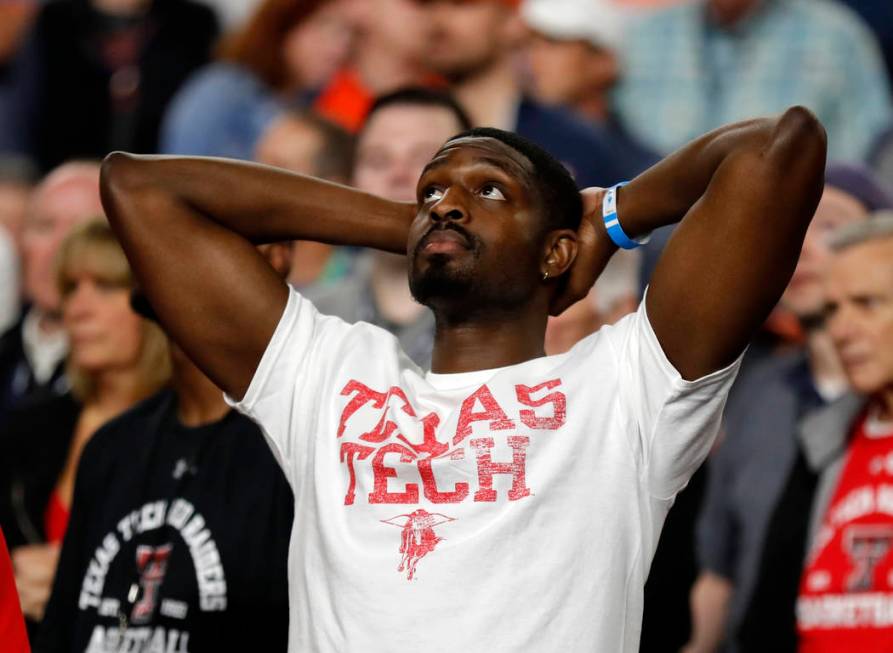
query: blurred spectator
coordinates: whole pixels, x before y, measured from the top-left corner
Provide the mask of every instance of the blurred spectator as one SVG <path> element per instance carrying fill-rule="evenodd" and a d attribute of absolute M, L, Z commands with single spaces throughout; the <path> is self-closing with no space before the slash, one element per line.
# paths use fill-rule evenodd
<path fill-rule="evenodd" d="M 9 155 L 0 155 L 0 226 L 4 226 L 12 237 L 17 249 L 21 247 L 22 230 L 25 222 L 26 211 L 29 199 L 37 179 L 37 172 L 33 165 L 25 158 Z"/>
<path fill-rule="evenodd" d="M 18 598 L 13 571 L 4 536 L 0 528 L 0 642 L 3 642 L 3 650 L 7 653 L 29 653 L 30 650 Z"/>
<path fill-rule="evenodd" d="M 619 250 L 612 258 L 599 276 L 589 294 L 558 316 L 549 318 L 545 339 L 545 351 L 547 355 L 559 354 L 570 350 L 578 341 L 594 332 L 603 325 L 613 324 L 626 315 L 635 311 L 639 303 L 638 284 L 638 251 Z"/>
<path fill-rule="evenodd" d="M 893 188 L 893 122 L 888 129 L 883 132 L 877 140 L 873 148 L 870 158 L 870 162 L 872 166 L 889 188 Z"/>
<path fill-rule="evenodd" d="M 434 91 L 417 88 L 407 88 L 382 97 L 376 101 L 358 138 L 352 184 L 357 188 L 392 200 L 414 202 L 416 198 L 416 185 L 423 169 L 446 140 L 471 126 L 468 117 L 450 96 Z M 362 254 L 352 275 L 342 282 L 321 291 L 307 294 L 321 313 L 340 317 L 349 322 L 365 321 L 395 333 L 407 355 L 423 369 L 429 369 L 433 345 L 434 319 L 430 310 L 413 299 L 408 285 L 406 257 L 371 250 Z"/>
<path fill-rule="evenodd" d="M 0 3 L 0 125 L 7 124 L 13 111 L 14 95 L 12 80 L 12 62 L 29 27 L 34 14 L 39 6 L 37 0 L 6 0 Z M 16 141 L 9 138 L 15 135 L 8 130 L 0 128 L 0 153 L 10 151 L 14 146 Z"/>
<path fill-rule="evenodd" d="M 260 4 L 261 0 L 199 0 L 212 8 L 220 21 L 222 30 L 226 34 L 231 33 L 242 27 L 250 18 L 256 7 Z"/>
<path fill-rule="evenodd" d="M 836 253 L 827 271 L 826 317 L 828 329 L 854 392 L 809 418 L 801 430 L 801 444 L 807 465 L 818 476 L 810 515 L 805 562 L 799 588 L 796 612 L 800 651 L 855 651 L 871 653 L 889 650 L 893 636 L 889 612 L 891 598 L 893 547 L 893 514 L 887 502 L 893 476 L 893 256 L 893 212 L 883 212 L 870 221 L 839 232 L 834 241 Z"/>
<path fill-rule="evenodd" d="M 66 367 L 72 390 L 62 396 L 34 397 L 13 410 L 7 421 L 0 458 L 5 468 L 0 478 L 0 521 L 11 550 L 23 612 L 33 623 L 41 620 L 50 592 L 60 545 L 65 532 L 74 490 L 75 473 L 84 446 L 101 425 L 159 389 L 169 378 L 168 341 L 157 326 L 133 313 L 129 301 L 133 281 L 127 260 L 105 221 L 93 221 L 77 227 L 63 242 L 57 260 L 57 281 L 62 300 L 62 317 L 72 345 Z"/>
<path fill-rule="evenodd" d="M 613 147 L 645 162 L 655 156 L 631 137 L 612 110 L 610 95 L 622 73 L 618 51 L 622 43 L 628 16 L 613 0 L 523 0 L 522 14 L 531 34 L 526 50 L 533 97 L 546 105 L 566 107 L 588 122 L 600 125 L 605 136 L 613 141 Z"/>
<path fill-rule="evenodd" d="M 889 85 L 875 38 L 851 11 L 829 0 L 697 0 L 647 15 L 629 31 L 625 46 L 625 72 L 616 96 L 618 110 L 635 137 L 665 153 L 690 139 L 727 122 L 776 112 L 792 104 L 802 104 L 813 110 L 826 127 L 829 139 L 829 157 L 842 160 L 864 160 L 875 137 L 893 117 Z"/>
<path fill-rule="evenodd" d="M 32 167 L 23 159 L 0 156 L 0 334 L 4 333 L 13 326 L 18 319 L 20 311 L 21 288 L 20 279 L 21 234 L 29 198 L 33 187 L 34 179 Z"/>
<path fill-rule="evenodd" d="M 14 57 L 30 22 L 38 7 L 38 0 L 7 0 L 0 4 L 0 70 Z"/>
<path fill-rule="evenodd" d="M 22 231 L 22 256 L 23 288 L 26 308 L 18 323 L 0 337 L 0 424 L 4 424 L 7 412 L 15 403 L 32 394 L 45 391 L 61 394 L 67 390 L 61 365 L 67 351 L 67 341 L 61 322 L 59 294 L 54 276 L 54 259 L 61 243 L 75 225 L 103 214 L 99 193 L 99 166 L 91 162 L 72 162 L 59 167 L 43 180 L 30 198 Z"/>
<path fill-rule="evenodd" d="M 338 70 L 350 52 L 354 34 L 347 8 L 352 0 L 264 0 L 244 27 L 225 39 L 219 48 L 217 61 L 201 70 L 187 82 L 171 103 L 162 127 L 161 149 L 164 153 L 218 156 L 251 160 L 257 142 L 264 130 L 286 107 L 306 105 L 315 92 Z"/>
<path fill-rule="evenodd" d="M 15 115 L 1 128 L 21 136 L 18 149 L 32 156 L 43 172 L 73 157 L 99 158 L 114 149 L 142 152 L 157 152 L 159 127 L 165 107 L 184 79 L 207 60 L 218 29 L 211 10 L 190 0 L 52 0 L 43 5 L 17 61 L 14 73 Z"/>
<path fill-rule="evenodd" d="M 356 132 L 362 125 L 374 99 L 403 87 L 417 84 L 442 85 L 441 81 L 427 73 L 421 63 L 424 50 L 428 47 L 426 17 L 419 5 L 420 0 L 357 0 L 353 10 L 359 29 L 358 40 L 350 64 L 339 71 L 315 101 L 314 108 L 322 115 L 352 132 Z"/>
<path fill-rule="evenodd" d="M 826 303 L 823 275 L 832 256 L 828 239 L 841 226 L 864 222 L 872 211 L 893 207 L 893 199 L 886 195 L 866 169 L 838 164 L 828 167 L 825 190 L 805 238 L 800 260 L 780 303 L 797 317 L 807 336 L 804 348 L 785 355 L 762 360 L 739 378 L 726 410 L 726 437 L 708 463 L 708 488 L 698 526 L 698 550 L 701 573 L 691 593 L 694 628 L 688 652 L 714 651 L 725 640 L 725 651 L 751 650 L 740 643 L 739 632 L 747 610 L 753 603 L 755 586 L 770 518 L 797 458 L 796 436 L 799 422 L 810 412 L 840 397 L 846 390 L 846 378 L 821 317 Z"/>
<path fill-rule="evenodd" d="M 260 138 L 255 155 L 257 161 L 301 174 L 313 176 L 342 184 L 349 183 L 353 163 L 354 137 L 339 127 L 311 112 L 301 113 L 288 112 L 273 121 Z M 330 284 L 342 278 L 350 271 L 353 255 L 345 248 L 335 248 L 326 244 L 309 241 L 296 241 L 291 248 L 291 271 L 287 281 L 296 287 L 303 288 L 315 283 Z"/>
<path fill-rule="evenodd" d="M 222 392 L 175 346 L 171 345 L 172 385 L 103 426 L 85 447 L 78 471 L 70 524 L 64 540 L 53 590 L 36 648 L 43 653 L 80 653 L 84 651 L 226 651 L 284 653 L 287 647 L 288 625 L 287 555 L 293 519 L 293 493 L 256 424 L 227 407 Z M 104 583 L 94 585 L 96 559 L 105 559 L 111 537 L 117 546 L 102 573 Z M 280 275 L 287 275 L 288 255 L 268 245 L 268 259 L 278 262 Z M 146 299 L 135 296 L 134 307 L 147 317 L 153 317 Z M 153 522 L 144 516 L 152 512 L 160 517 Z"/>
<path fill-rule="evenodd" d="M 578 342 L 587 336 L 595 332 L 599 327 L 599 314 L 596 304 L 597 291 L 594 286 L 587 296 L 573 304 L 557 317 L 549 317 L 545 337 L 544 348 L 546 355 L 555 355 L 567 352 Z"/>
<path fill-rule="evenodd" d="M 12 235 L 8 231 L 4 225 L 0 224 L 0 332 L 5 332 L 14 325 L 19 316 L 20 306 L 19 258 Z"/>
<path fill-rule="evenodd" d="M 872 29 L 879 42 L 883 56 L 886 62 L 889 78 L 893 80 L 893 4 L 888 0 L 838 0 L 847 5 L 862 17 L 867 25 Z"/>
<path fill-rule="evenodd" d="M 600 130 L 559 109 L 545 107 L 522 93 L 516 62 L 516 57 L 526 31 L 514 0 L 481 0 L 474 2 L 455 0 L 424 0 L 427 39 L 424 53 L 426 62 L 434 72 L 443 75 L 477 126 L 491 126 L 514 131 L 544 147 L 560 160 L 573 172 L 580 187 L 605 186 L 630 178 L 652 163 L 653 159 L 639 159 L 635 154 L 619 148 Z"/>

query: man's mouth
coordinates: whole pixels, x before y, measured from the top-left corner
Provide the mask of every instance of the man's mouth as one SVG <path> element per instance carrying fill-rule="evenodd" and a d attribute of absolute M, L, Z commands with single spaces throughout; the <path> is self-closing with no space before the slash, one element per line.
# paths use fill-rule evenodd
<path fill-rule="evenodd" d="M 471 240 L 454 228 L 445 228 L 443 229 L 435 229 L 431 231 L 423 238 L 418 247 L 417 251 L 427 254 L 448 254 L 471 250 Z"/>

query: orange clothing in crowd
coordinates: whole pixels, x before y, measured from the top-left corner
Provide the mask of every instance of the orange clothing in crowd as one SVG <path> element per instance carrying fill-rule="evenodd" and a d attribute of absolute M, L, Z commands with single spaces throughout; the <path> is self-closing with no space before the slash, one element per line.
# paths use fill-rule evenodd
<path fill-rule="evenodd" d="M 375 95 L 364 85 L 357 72 L 352 69 L 344 69 L 336 74 L 315 100 L 313 108 L 318 114 L 352 133 L 358 132 L 375 100 Z M 420 85 L 435 88 L 443 88 L 447 85 L 442 78 L 433 74 L 427 74 L 419 81 Z"/>
<path fill-rule="evenodd" d="M 363 84 L 355 70 L 348 69 L 338 72 L 320 94 L 314 104 L 314 109 L 323 117 L 353 133 L 357 132 L 361 126 L 374 100 L 373 95 Z"/>
<path fill-rule="evenodd" d="M 30 653 L 24 622 L 16 589 L 13 571 L 5 540 L 0 530 L 0 650 L 4 653 Z"/>

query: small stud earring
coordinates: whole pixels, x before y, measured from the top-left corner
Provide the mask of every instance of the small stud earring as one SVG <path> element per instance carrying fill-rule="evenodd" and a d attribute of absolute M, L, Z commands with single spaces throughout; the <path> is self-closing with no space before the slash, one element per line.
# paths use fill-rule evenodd
<path fill-rule="evenodd" d="M 543 274 L 543 278 L 542 276 L 543 281 L 545 281 L 547 280 L 549 276 L 549 272 L 547 271 L 546 270 Z"/>

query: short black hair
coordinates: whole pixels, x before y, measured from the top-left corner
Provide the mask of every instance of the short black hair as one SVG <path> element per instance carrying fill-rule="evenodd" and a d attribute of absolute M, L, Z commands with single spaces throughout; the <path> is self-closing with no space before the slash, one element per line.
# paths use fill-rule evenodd
<path fill-rule="evenodd" d="M 535 143 L 515 133 L 494 128 L 480 127 L 467 130 L 451 138 L 448 143 L 461 138 L 491 138 L 502 142 L 527 158 L 533 166 L 534 170 L 531 181 L 539 195 L 545 214 L 545 229 L 578 229 L 582 218 L 583 205 L 577 184 L 568 169 L 550 153 Z"/>
<path fill-rule="evenodd" d="M 446 109 L 452 113 L 459 124 L 461 130 L 468 130 L 473 126 L 467 113 L 452 95 L 447 92 L 422 86 L 408 86 L 380 96 L 374 100 L 366 116 L 364 124 L 368 124 L 369 119 L 377 112 L 389 106 L 403 105 L 422 106 Z"/>

